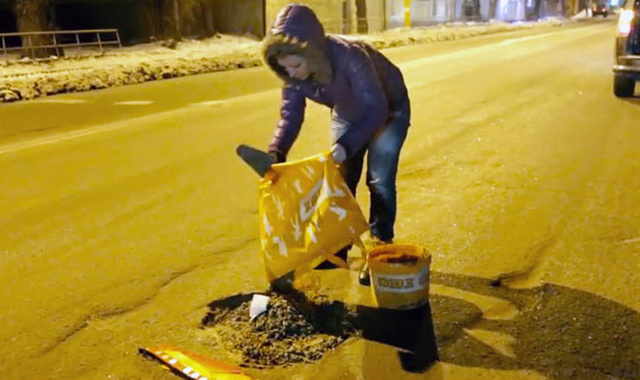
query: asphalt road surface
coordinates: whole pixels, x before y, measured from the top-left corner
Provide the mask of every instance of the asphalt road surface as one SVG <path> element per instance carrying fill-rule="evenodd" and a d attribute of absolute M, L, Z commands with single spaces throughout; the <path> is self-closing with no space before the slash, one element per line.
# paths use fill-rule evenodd
<path fill-rule="evenodd" d="M 612 92 L 612 57 L 615 22 L 607 20 L 539 31 L 528 31 L 387 50 L 387 54 L 400 66 L 409 85 L 413 112 L 398 179 L 397 240 L 425 246 L 433 255 L 430 310 L 437 337 L 440 362 L 420 370 L 411 369 L 402 359 L 402 342 L 388 342 L 380 335 L 351 338 L 315 363 L 268 369 L 247 369 L 248 374 L 263 379 L 571 379 L 640 378 L 640 175 L 640 101 L 616 99 Z M 264 67 L 189 77 L 93 92 L 61 95 L 22 103 L 0 105 L 1 137 L 0 146 L 0 377 L 4 379 L 162 379 L 172 375 L 138 355 L 136 349 L 164 342 L 222 360 L 234 361 L 202 335 L 200 324 L 211 301 L 267 289 L 259 254 L 256 175 L 235 156 L 234 147 L 241 143 L 265 148 L 277 120 L 279 101 L 278 82 Z M 373 310 L 369 289 L 357 285 L 357 272 L 337 269 L 314 273 L 317 289 L 342 302 Z M 290 158 L 300 158 L 329 149 L 328 110 L 309 105 L 305 124 Z M 357 194 L 364 210 L 368 209 L 365 186 Z M 357 265 L 357 251 L 350 260 Z"/>

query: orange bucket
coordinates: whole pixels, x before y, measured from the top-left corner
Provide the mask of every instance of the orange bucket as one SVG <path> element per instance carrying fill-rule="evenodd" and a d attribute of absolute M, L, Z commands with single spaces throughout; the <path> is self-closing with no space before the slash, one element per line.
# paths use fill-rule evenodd
<path fill-rule="evenodd" d="M 378 307 L 392 309 L 413 309 L 424 305 L 428 302 L 429 288 L 429 279 L 431 256 L 423 247 L 406 244 L 389 244 L 373 248 L 368 254 L 369 268 L 371 280 L 371 288 Z"/>

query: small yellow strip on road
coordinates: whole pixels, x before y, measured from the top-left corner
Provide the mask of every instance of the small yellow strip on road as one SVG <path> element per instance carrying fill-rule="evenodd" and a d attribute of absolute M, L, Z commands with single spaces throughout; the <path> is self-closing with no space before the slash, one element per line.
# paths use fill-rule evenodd
<path fill-rule="evenodd" d="M 516 359 L 516 355 L 514 351 L 514 346 L 517 340 L 511 335 L 494 331 L 475 329 L 464 329 L 465 332 L 476 339 L 488 345 L 499 353 L 512 359 Z"/>
<path fill-rule="evenodd" d="M 478 307 L 482 312 L 483 319 L 494 320 L 509 320 L 515 318 L 519 312 L 516 306 L 506 300 L 500 298 L 483 295 L 459 289 L 437 284 L 430 284 L 430 293 L 464 300 L 472 303 Z"/>

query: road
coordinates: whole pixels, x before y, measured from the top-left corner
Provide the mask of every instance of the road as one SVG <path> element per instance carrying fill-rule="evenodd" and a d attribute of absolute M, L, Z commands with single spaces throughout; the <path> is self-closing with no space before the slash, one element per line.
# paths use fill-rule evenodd
<path fill-rule="evenodd" d="M 411 129 L 403 151 L 399 176 L 398 241 L 423 245 L 432 253 L 431 306 L 441 361 L 420 374 L 405 370 L 393 345 L 354 336 L 317 363 L 246 372 L 261 379 L 411 379 L 568 379 L 640 378 L 640 190 L 640 101 L 616 99 L 612 93 L 612 54 L 615 23 L 608 20 L 546 30 L 513 33 L 387 50 L 387 54 L 400 66 L 409 85 L 413 111 Z M 237 143 L 266 146 L 276 121 L 279 102 L 278 81 L 263 68 L 204 75 L 86 93 L 68 94 L 22 103 L 0 105 L 3 132 L 0 147 L 0 378 L 7 379 L 160 379 L 169 376 L 161 367 L 138 356 L 137 348 L 164 342 L 227 361 L 223 353 L 204 337 L 199 325 L 211 301 L 267 289 L 259 256 L 256 176 L 234 156 Z M 338 269 L 316 273 L 319 289 L 347 304 L 372 305 L 369 290 L 357 285 L 356 272 Z M 310 105 L 302 133 L 290 156 L 295 160 L 328 148 L 327 109 Z M 366 187 L 357 196 L 367 211 Z"/>

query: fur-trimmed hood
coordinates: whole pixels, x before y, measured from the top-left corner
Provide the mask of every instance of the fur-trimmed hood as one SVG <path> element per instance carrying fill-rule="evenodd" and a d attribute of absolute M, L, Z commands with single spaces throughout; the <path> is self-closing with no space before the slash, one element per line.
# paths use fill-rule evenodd
<path fill-rule="evenodd" d="M 324 84 L 332 82 L 333 74 L 331 61 L 328 55 L 327 40 L 323 27 L 315 14 L 309 7 L 299 4 L 290 4 L 279 12 L 268 34 L 263 43 L 263 57 L 268 66 L 285 82 L 294 83 L 298 81 L 289 76 L 284 68 L 277 63 L 277 55 L 282 54 L 288 55 L 293 54 L 305 57 L 311 74 L 311 80 Z"/>

